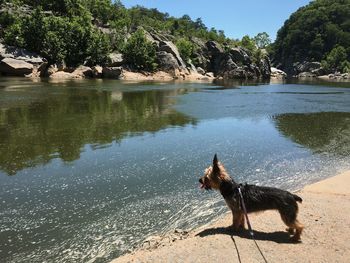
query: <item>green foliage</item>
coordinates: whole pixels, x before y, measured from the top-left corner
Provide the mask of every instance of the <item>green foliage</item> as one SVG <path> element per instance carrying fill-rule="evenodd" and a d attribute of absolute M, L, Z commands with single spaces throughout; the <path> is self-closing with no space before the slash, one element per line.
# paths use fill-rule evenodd
<path fill-rule="evenodd" d="M 92 65 L 104 65 L 108 62 L 109 58 L 108 56 L 111 51 L 111 49 L 108 36 L 96 30 L 92 35 L 91 43 L 88 49 L 88 53 L 90 56 L 89 63 Z"/>
<path fill-rule="evenodd" d="M 347 57 L 346 50 L 344 47 L 340 46 L 336 46 L 336 47 L 332 49 L 330 53 L 329 53 L 324 61 L 322 61 L 322 65 L 327 69 L 329 70 L 333 69 L 339 71 L 343 71 L 344 68 L 347 67 Z"/>
<path fill-rule="evenodd" d="M 269 45 L 271 44 L 271 40 L 269 36 L 266 32 L 261 32 L 263 33 L 258 33 L 253 39 L 257 47 L 261 49 L 261 48 L 265 48 Z"/>
<path fill-rule="evenodd" d="M 338 45 L 346 47 L 346 56 L 349 61 L 350 57 L 350 51 L 349 47 L 350 39 L 350 0 L 315 0 L 308 5 L 299 9 L 298 11 L 291 15 L 278 32 L 277 37 L 272 49 L 274 60 L 280 62 L 284 68 L 294 62 L 311 61 L 318 61 L 325 60 L 328 64 L 332 58 L 327 58 L 331 51 Z M 340 66 L 331 63 L 331 68 Z"/>
<path fill-rule="evenodd" d="M 181 38 L 176 41 L 176 45 L 181 56 L 184 60 L 185 62 L 189 63 L 192 57 L 193 57 L 193 53 L 195 48 L 192 42 L 183 38 Z"/>
<path fill-rule="evenodd" d="M 157 68 L 156 59 L 156 50 L 152 43 L 148 41 L 143 32 L 144 30 L 138 29 L 128 40 L 123 51 L 124 51 L 124 57 L 127 62 L 132 66 L 139 70 L 153 71 Z"/>
<path fill-rule="evenodd" d="M 341 71 L 344 73 L 350 73 L 350 62 L 346 60 L 347 61 L 343 61 L 341 64 Z"/>
<path fill-rule="evenodd" d="M 254 40 L 247 35 L 245 35 L 244 37 L 243 35 L 241 42 L 240 41 L 240 46 L 241 46 L 247 49 L 252 52 L 256 51 L 257 47 Z"/>

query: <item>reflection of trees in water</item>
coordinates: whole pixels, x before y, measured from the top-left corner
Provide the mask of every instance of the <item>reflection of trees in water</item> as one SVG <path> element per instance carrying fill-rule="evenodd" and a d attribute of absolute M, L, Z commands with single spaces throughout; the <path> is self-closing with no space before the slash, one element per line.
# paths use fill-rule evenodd
<path fill-rule="evenodd" d="M 70 89 L 65 92 L 64 96 L 50 96 L 26 106 L 13 106 L 7 109 L 0 109 L 0 168 L 9 174 L 13 174 L 24 168 L 46 163 L 55 157 L 59 157 L 65 161 L 72 161 L 79 158 L 82 147 L 86 144 L 103 144 L 110 143 L 115 140 L 122 140 L 125 136 L 147 132 L 155 132 L 170 126 L 183 126 L 197 123 L 194 119 L 170 109 L 169 105 L 174 104 L 174 100 L 169 96 L 176 96 L 180 91 L 172 90 L 156 90 L 122 93 L 118 91 L 107 91 Z"/>
<path fill-rule="evenodd" d="M 290 138 L 295 142 L 308 148 L 318 153 L 327 152 L 342 155 L 350 155 L 350 113 L 338 112 L 318 112 L 320 113 L 296 114 L 283 114 L 275 116 L 274 119 L 277 129 L 285 136 Z"/>

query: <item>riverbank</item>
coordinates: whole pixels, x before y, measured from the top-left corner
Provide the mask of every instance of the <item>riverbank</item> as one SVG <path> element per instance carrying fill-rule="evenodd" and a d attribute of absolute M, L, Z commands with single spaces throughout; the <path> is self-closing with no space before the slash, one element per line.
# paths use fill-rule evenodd
<path fill-rule="evenodd" d="M 350 170 L 336 176 L 308 186 L 297 193 L 303 198 L 303 202 L 300 206 L 299 219 L 305 226 L 301 244 L 289 243 L 289 235 L 284 231 L 285 227 L 277 213 L 273 211 L 250 215 L 250 219 L 254 229 L 256 239 L 268 262 L 347 262 L 350 257 L 350 244 L 346 241 L 350 234 Z M 131 262 L 264 262 L 247 231 L 234 235 L 226 228 L 231 222 L 231 215 L 228 214 L 212 224 L 204 226 L 189 233 L 183 232 L 173 234 L 163 238 L 151 239 L 136 251 L 113 260 L 112 263 Z"/>

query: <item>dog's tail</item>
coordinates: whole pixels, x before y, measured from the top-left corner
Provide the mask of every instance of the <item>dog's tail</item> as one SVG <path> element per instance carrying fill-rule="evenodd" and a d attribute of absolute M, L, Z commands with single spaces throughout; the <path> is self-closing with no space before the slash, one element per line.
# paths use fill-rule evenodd
<path fill-rule="evenodd" d="M 298 202 L 302 203 L 302 198 L 294 194 L 293 193 L 294 200 Z"/>

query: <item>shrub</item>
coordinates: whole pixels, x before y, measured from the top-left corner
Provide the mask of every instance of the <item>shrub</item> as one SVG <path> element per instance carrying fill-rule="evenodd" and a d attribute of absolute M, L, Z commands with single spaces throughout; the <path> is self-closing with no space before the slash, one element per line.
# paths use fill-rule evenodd
<path fill-rule="evenodd" d="M 194 48 L 193 43 L 183 38 L 181 38 L 176 41 L 176 45 L 180 54 L 180 55 L 182 58 L 186 63 L 190 62 L 191 59 L 193 55 Z"/>
<path fill-rule="evenodd" d="M 146 70 L 153 71 L 157 68 L 156 59 L 156 50 L 152 43 L 148 41 L 143 32 L 143 30 L 139 29 L 128 39 L 123 51 L 124 57 L 127 63 L 133 67 L 139 70 Z"/>

